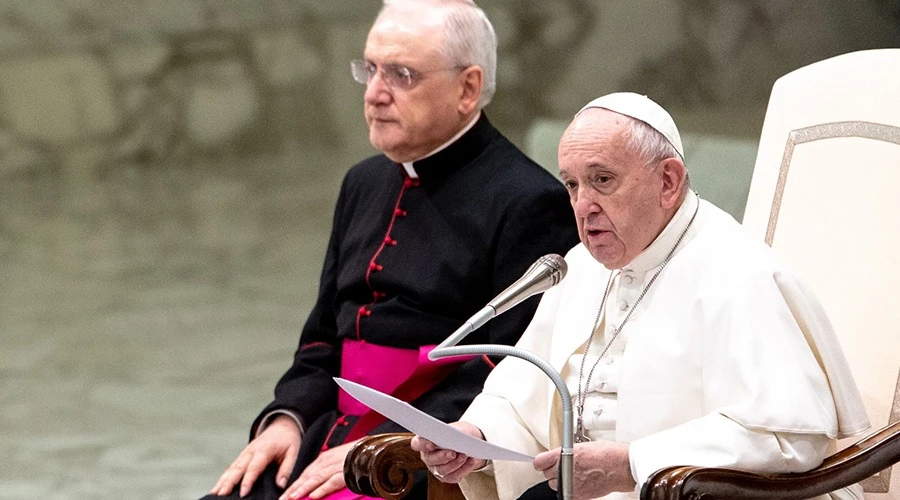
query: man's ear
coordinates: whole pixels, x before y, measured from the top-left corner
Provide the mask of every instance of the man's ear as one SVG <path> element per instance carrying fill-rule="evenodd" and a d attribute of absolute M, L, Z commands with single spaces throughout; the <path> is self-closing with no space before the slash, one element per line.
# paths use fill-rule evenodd
<path fill-rule="evenodd" d="M 682 194 L 686 180 L 686 168 L 683 162 L 677 158 L 672 157 L 662 160 L 659 166 L 662 173 L 662 188 L 660 194 L 660 202 L 662 207 L 667 209 L 675 207 Z"/>
<path fill-rule="evenodd" d="M 483 86 L 484 76 L 483 70 L 478 65 L 473 65 L 464 69 L 459 75 L 458 80 L 461 84 L 460 89 L 459 111 L 461 115 L 468 115 L 477 109 Z"/>

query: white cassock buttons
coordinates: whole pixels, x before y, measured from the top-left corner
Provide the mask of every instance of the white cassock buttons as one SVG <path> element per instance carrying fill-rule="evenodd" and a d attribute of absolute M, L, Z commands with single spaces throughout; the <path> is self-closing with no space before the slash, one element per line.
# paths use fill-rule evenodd
<path fill-rule="evenodd" d="M 619 305 L 620 312 L 621 311 L 625 311 L 628 309 L 629 305 L 626 301 L 621 301 Z"/>

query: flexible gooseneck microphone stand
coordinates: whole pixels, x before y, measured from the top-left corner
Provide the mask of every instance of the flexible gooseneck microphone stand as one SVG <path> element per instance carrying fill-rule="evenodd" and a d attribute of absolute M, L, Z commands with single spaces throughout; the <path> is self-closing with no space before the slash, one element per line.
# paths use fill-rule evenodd
<path fill-rule="evenodd" d="M 543 291 L 559 282 L 565 275 L 567 268 L 565 261 L 557 255 L 549 255 L 541 258 L 527 271 L 523 277 L 503 292 L 483 310 L 446 339 L 428 354 L 429 359 L 433 360 L 445 357 L 464 355 L 482 355 L 513 356 L 529 362 L 541 369 L 553 382 L 560 396 L 563 416 L 561 456 L 559 465 L 558 492 L 563 500 L 573 499 L 573 422 L 574 418 L 572 402 L 568 389 L 559 373 L 544 359 L 529 351 L 519 348 L 502 345 L 477 345 L 457 346 L 466 336 L 494 316 L 503 312 L 530 296 Z M 529 279 L 532 271 L 543 271 L 546 275 L 543 280 Z M 540 266 L 548 266 L 541 270 Z"/>

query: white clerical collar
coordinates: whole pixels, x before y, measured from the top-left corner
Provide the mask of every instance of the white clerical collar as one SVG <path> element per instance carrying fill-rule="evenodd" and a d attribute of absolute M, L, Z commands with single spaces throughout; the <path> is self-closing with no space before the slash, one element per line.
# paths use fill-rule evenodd
<path fill-rule="evenodd" d="M 643 273 L 660 266 L 690 222 L 699 203 L 699 198 L 693 191 L 689 191 L 681 205 L 665 228 L 651 244 L 628 264 L 622 268 L 622 271 L 631 271 Z"/>
<path fill-rule="evenodd" d="M 480 117 L 481 113 L 478 112 L 469 123 L 450 139 L 423 157 L 407 162 L 402 162 L 402 165 L 409 177 L 414 179 L 419 177 L 413 166 L 414 162 L 427 158 L 445 149 L 455 142 L 473 127 Z"/>

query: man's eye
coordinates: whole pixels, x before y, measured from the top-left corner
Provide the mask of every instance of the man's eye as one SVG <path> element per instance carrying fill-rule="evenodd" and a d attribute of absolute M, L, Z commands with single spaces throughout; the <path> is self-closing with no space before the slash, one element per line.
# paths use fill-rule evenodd
<path fill-rule="evenodd" d="M 573 181 L 566 181 L 563 183 L 566 189 L 571 191 L 577 188 L 577 184 Z"/>
<path fill-rule="evenodd" d="M 606 176 L 599 176 L 594 179 L 595 184 L 604 184 L 610 181 L 612 177 Z"/>
<path fill-rule="evenodd" d="M 407 78 L 409 74 L 408 68 L 402 67 L 391 67 L 386 69 L 386 73 L 387 71 L 393 79 L 400 80 Z"/>

